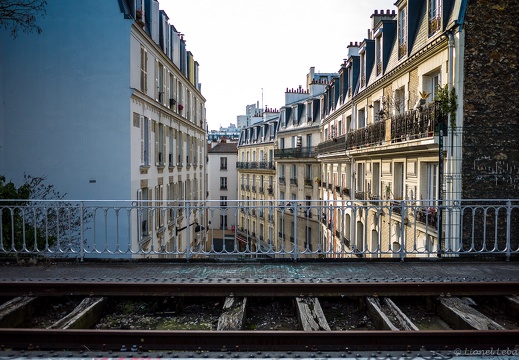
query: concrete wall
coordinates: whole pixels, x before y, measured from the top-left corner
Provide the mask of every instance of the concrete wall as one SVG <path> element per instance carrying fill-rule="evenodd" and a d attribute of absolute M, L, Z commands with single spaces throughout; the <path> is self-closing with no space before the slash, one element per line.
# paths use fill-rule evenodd
<path fill-rule="evenodd" d="M 0 173 L 15 181 L 19 181 L 25 173 L 35 176 L 48 176 L 47 182 L 71 199 L 129 199 L 130 156 L 129 59 L 129 31 L 133 20 L 125 20 L 116 1 L 95 0 L 84 2 L 61 0 L 49 0 L 46 9 L 46 17 L 37 21 L 43 29 L 42 35 L 21 33 L 16 39 L 12 39 L 7 30 L 0 30 L 1 93 L 3 105 L 0 110 Z"/>

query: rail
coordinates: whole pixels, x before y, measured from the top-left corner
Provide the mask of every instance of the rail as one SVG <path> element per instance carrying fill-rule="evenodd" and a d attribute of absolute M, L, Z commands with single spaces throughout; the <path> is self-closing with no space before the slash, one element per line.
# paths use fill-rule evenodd
<path fill-rule="evenodd" d="M 519 255 L 519 200 L 457 200 L 441 206 L 429 201 L 391 200 L 372 200 L 294 201 L 213 201 L 54 201 L 0 200 L 0 256 L 36 255 L 50 257 L 75 257 L 82 259 L 87 257 L 176 258 L 202 258 L 247 260 L 285 258 L 296 260 L 302 258 L 396 258 L 427 257 L 499 256 L 508 258 Z"/>

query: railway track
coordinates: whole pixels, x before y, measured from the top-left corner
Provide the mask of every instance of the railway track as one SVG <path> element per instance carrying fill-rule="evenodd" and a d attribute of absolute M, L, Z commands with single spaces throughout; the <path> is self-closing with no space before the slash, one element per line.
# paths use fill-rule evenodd
<path fill-rule="evenodd" d="M 95 351 L 109 358 L 120 352 L 150 355 L 154 351 L 191 351 L 193 357 L 202 357 L 212 351 L 234 357 L 245 357 L 244 352 L 262 352 L 255 357 L 280 357 L 272 352 L 296 352 L 313 353 L 326 352 L 333 357 L 353 356 L 356 351 L 403 352 L 435 354 L 439 351 L 451 356 L 460 352 L 510 349 L 509 355 L 519 355 L 519 300 L 515 295 L 519 293 L 519 282 L 438 282 L 434 283 L 414 282 L 367 282 L 328 280 L 282 281 L 178 281 L 174 283 L 127 281 L 101 283 L 84 279 L 80 282 L 55 280 L 33 282 L 5 281 L 1 283 L 0 320 L 0 351 L 40 352 L 45 351 Z M 198 302 L 206 305 L 189 310 L 200 317 L 209 312 L 216 315 L 206 321 L 210 326 L 196 330 L 178 324 L 173 328 L 137 326 L 121 326 L 119 321 L 112 327 L 99 325 L 102 319 L 114 314 L 120 308 L 127 309 L 138 319 L 149 317 L 170 320 L 185 312 L 187 307 Z M 30 327 L 22 322 L 8 327 L 9 304 L 15 300 L 35 303 L 33 310 L 21 305 L 19 314 L 31 318 L 38 312 L 57 308 L 61 309 L 50 323 L 67 323 L 66 317 L 90 318 L 79 328 L 61 328 L 47 324 L 44 328 Z M 87 300 L 93 302 L 99 307 L 88 314 L 78 307 Z M 237 327 L 217 328 L 225 315 L 228 325 L 238 320 Z M 240 299 L 234 307 L 224 308 L 229 299 Z M 351 324 L 339 323 L 341 317 L 348 317 Z M 270 320 L 285 325 L 269 327 Z M 68 310 L 60 302 L 73 302 Z M 130 308 L 128 301 L 138 304 Z M 122 312 L 122 318 L 131 316 Z M 89 353 L 94 357 L 99 357 L 97 353 Z"/>

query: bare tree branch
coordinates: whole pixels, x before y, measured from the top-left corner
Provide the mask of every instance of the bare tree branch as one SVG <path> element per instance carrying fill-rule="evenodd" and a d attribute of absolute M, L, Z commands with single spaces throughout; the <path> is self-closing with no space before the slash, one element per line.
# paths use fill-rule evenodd
<path fill-rule="evenodd" d="M 10 30 L 10 33 L 13 38 L 17 37 L 19 31 L 27 33 L 36 32 L 40 34 L 42 31 L 41 27 L 36 24 L 37 16 L 45 16 L 46 12 L 44 7 L 48 4 L 46 0 L 0 0 L 0 26 L 7 30 Z"/>

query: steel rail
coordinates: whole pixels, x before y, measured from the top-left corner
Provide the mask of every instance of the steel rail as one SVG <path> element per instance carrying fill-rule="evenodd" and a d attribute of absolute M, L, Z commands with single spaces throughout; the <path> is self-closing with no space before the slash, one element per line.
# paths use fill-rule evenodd
<path fill-rule="evenodd" d="M 122 281 L 117 282 L 89 281 L 74 282 L 54 281 L 22 281 L 0 282 L 0 296 L 61 296 L 68 295 L 97 296 L 227 296 L 231 295 L 240 296 L 270 297 L 317 296 L 369 296 L 373 295 L 386 296 L 440 296 L 509 295 L 519 293 L 519 281 L 499 282 L 420 282 L 416 281 L 400 282 L 388 282 L 332 281 L 326 280 L 318 282 L 314 280 L 301 282 L 275 281 L 271 280 L 243 282 L 221 280 L 209 282 L 205 280 L 195 281 L 173 281 L 167 282 L 151 281 L 147 282 L 139 281 Z"/>
<path fill-rule="evenodd" d="M 119 351 L 123 345 L 129 347 L 135 345 L 145 350 L 195 350 L 210 351 L 226 349 L 230 351 L 266 351 L 342 351 L 346 349 L 355 350 L 412 350 L 425 349 L 429 350 L 460 349 L 513 349 L 519 343 L 519 330 L 496 330 L 492 331 L 470 330 L 426 331 L 390 331 L 386 330 L 372 331 L 318 331 L 314 332 L 296 331 L 162 331 L 150 330 L 146 331 L 132 330 L 57 330 L 35 329 L 12 329 L 0 328 L 1 344 L 6 348 L 16 349 L 65 350 L 83 349 L 98 350 L 112 350 Z"/>

